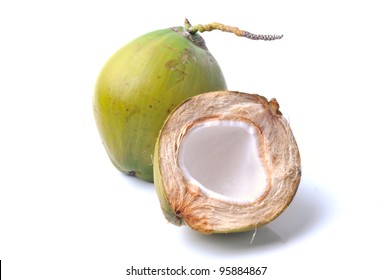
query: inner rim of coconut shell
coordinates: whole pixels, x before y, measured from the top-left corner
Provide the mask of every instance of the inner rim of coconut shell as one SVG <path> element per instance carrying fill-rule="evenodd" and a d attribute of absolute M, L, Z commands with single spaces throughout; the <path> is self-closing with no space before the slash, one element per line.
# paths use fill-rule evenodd
<path fill-rule="evenodd" d="M 209 196 L 222 200 L 231 201 L 238 203 L 250 203 L 256 201 L 266 191 L 267 185 L 267 177 L 259 149 L 259 137 L 255 128 L 251 125 L 243 121 L 235 120 L 213 120 L 199 123 L 188 130 L 179 148 L 178 163 L 184 175 L 190 183 L 197 186 Z"/>

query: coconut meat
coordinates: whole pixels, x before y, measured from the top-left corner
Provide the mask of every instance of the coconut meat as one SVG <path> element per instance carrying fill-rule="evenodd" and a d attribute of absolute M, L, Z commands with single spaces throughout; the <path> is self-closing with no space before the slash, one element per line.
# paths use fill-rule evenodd
<path fill-rule="evenodd" d="M 203 192 L 209 196 L 222 200 L 234 201 L 238 203 L 248 203 L 254 201 L 262 195 L 266 189 L 267 184 L 266 173 L 262 161 L 260 153 L 260 143 L 258 134 L 253 126 L 244 121 L 220 120 L 208 121 L 194 126 L 188 130 L 181 143 L 179 148 L 178 161 L 179 166 L 186 179 L 192 184 L 198 186 Z"/>

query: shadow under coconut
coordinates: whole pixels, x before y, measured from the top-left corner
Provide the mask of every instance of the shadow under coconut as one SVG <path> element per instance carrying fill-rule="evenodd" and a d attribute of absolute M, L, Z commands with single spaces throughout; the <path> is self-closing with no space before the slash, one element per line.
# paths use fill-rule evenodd
<path fill-rule="evenodd" d="M 198 244 L 195 247 L 202 251 L 212 251 L 218 254 L 225 254 L 240 251 L 251 251 L 260 250 L 260 248 L 266 249 L 284 245 L 284 243 L 303 237 L 321 225 L 328 217 L 328 197 L 324 195 L 316 186 L 303 182 L 300 186 L 294 199 L 287 209 L 278 217 L 273 221 L 268 224 L 253 231 L 238 233 L 204 235 L 187 228 L 184 232 L 183 236 L 184 242 L 189 243 Z"/>
<path fill-rule="evenodd" d="M 148 182 L 134 176 L 127 174 L 125 174 L 119 171 L 117 171 L 120 175 L 126 181 L 133 187 L 137 187 L 143 189 L 151 190 L 155 190 L 155 187 L 153 183 L 152 182 Z"/>

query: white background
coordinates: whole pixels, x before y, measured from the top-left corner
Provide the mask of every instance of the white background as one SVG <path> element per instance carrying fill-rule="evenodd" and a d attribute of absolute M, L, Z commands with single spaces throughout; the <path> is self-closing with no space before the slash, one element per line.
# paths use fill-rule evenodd
<path fill-rule="evenodd" d="M 3 1 L 0 5 L 0 254 L 3 279 L 162 279 L 157 277 L 133 277 L 124 275 L 127 268 L 148 266 L 156 268 L 177 267 L 218 269 L 222 266 L 268 266 L 266 276 L 242 276 L 241 279 L 351 279 L 390 279 L 391 227 L 391 117 L 390 107 L 392 63 L 391 10 L 388 1 L 224 1 L 46 1 Z M 284 34 L 283 40 L 273 42 L 256 42 L 217 31 L 202 34 L 209 48 L 224 71 L 229 89 L 262 94 L 268 98 L 276 97 L 285 116 L 289 119 L 301 151 L 303 175 L 299 190 L 292 204 L 279 218 L 257 231 L 255 241 L 250 244 L 253 232 L 237 234 L 204 236 L 185 227 L 179 228 L 167 223 L 161 213 L 153 185 L 120 174 L 111 164 L 101 144 L 92 113 L 92 97 L 96 78 L 102 66 L 115 51 L 134 38 L 149 31 L 183 24 L 184 16 L 194 24 L 218 21 L 257 33 Z M 194 277 L 191 279 L 213 279 L 213 277 Z M 214 279 L 225 279 L 216 272 Z"/>

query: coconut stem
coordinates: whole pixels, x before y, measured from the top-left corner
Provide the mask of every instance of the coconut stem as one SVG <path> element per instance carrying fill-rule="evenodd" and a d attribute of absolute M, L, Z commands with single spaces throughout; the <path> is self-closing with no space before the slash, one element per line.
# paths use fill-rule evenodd
<path fill-rule="evenodd" d="M 247 31 L 241 30 L 239 28 L 225 25 L 217 22 L 209 23 L 211 24 L 202 25 L 200 24 L 192 26 L 188 20 L 189 19 L 185 19 L 184 27 L 189 33 L 194 34 L 198 31 L 202 33 L 202 32 L 216 30 L 220 30 L 220 31 L 232 33 L 238 36 L 243 37 L 254 40 L 261 40 L 268 41 L 280 39 L 284 36 L 282 35 L 266 35 L 254 34 Z"/>

